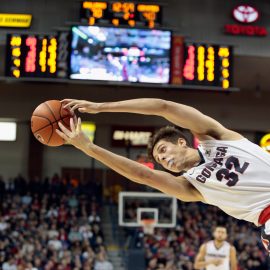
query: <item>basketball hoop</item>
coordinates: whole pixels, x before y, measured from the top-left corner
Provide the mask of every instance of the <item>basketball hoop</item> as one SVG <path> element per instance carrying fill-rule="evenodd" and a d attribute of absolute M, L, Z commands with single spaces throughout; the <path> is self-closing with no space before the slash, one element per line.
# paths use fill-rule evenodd
<path fill-rule="evenodd" d="M 152 235 L 154 233 L 154 229 L 156 224 L 156 220 L 154 219 L 142 219 L 140 222 L 141 225 L 143 229 L 144 234 Z"/>

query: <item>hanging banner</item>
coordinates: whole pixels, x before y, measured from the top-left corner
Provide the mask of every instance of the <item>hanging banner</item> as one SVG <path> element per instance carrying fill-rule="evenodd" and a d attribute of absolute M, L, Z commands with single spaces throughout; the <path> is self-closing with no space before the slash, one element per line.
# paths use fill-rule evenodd
<path fill-rule="evenodd" d="M 172 48 L 171 67 L 171 83 L 174 84 L 181 85 L 183 81 L 183 77 L 182 73 L 183 67 L 184 47 L 184 41 L 183 37 L 179 36 L 172 36 Z"/>

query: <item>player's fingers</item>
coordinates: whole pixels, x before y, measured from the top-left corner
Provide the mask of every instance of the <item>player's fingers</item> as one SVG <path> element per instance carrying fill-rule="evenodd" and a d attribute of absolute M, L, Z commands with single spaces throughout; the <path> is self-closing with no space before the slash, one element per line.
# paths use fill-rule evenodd
<path fill-rule="evenodd" d="M 78 111 L 83 113 L 87 111 L 86 110 L 85 108 L 79 108 Z"/>
<path fill-rule="evenodd" d="M 58 122 L 58 124 L 61 130 L 66 136 L 71 137 L 72 133 L 60 122 Z"/>
<path fill-rule="evenodd" d="M 55 130 L 58 135 L 66 141 L 70 140 L 69 139 L 64 133 L 57 129 Z"/>
<path fill-rule="evenodd" d="M 83 109 L 85 112 L 86 108 L 85 110 L 86 104 L 84 103 L 78 103 L 74 105 L 71 109 L 72 111 L 76 111 L 74 110 L 79 109 L 79 111 L 82 111 L 80 109 Z"/>
<path fill-rule="evenodd" d="M 76 132 L 76 128 L 75 127 L 73 118 L 70 118 L 70 128 L 73 134 L 74 133 Z"/>
<path fill-rule="evenodd" d="M 69 107 L 73 107 L 76 103 L 77 105 L 78 100 L 73 100 L 75 99 L 68 101 L 70 102 L 64 103 L 64 108 Z"/>
<path fill-rule="evenodd" d="M 82 131 L 81 126 L 81 119 L 79 116 L 77 126 L 77 131 L 80 132 Z"/>
<path fill-rule="evenodd" d="M 65 109 L 73 100 L 74 99 L 65 99 L 60 101 Z"/>
<path fill-rule="evenodd" d="M 74 113 L 73 118 L 73 119 L 75 127 L 77 127 L 78 123 L 78 120 L 76 115 Z"/>
<path fill-rule="evenodd" d="M 71 107 L 71 111 L 73 112 L 81 105 L 77 104 L 73 105 L 72 103 Z"/>
<path fill-rule="evenodd" d="M 75 99 L 64 99 L 59 102 L 63 103 L 68 103 L 74 100 Z"/>
<path fill-rule="evenodd" d="M 74 112 L 71 107 L 67 104 L 67 106 L 63 106 L 63 108 L 67 109 L 72 115 L 75 115 Z"/>

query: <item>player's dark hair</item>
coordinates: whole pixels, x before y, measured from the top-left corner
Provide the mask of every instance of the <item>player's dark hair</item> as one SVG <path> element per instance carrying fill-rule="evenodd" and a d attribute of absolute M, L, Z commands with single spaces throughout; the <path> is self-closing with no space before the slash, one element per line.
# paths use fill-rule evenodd
<path fill-rule="evenodd" d="M 214 231 L 213 229 L 214 232 L 217 228 L 222 228 L 226 229 L 227 232 L 227 228 L 225 224 L 218 224 L 214 227 Z"/>
<path fill-rule="evenodd" d="M 165 126 L 156 131 L 153 136 L 149 139 L 148 146 L 148 156 L 151 160 L 155 161 L 154 157 L 153 156 L 153 150 L 156 144 L 161 140 L 162 140 L 173 143 L 173 144 L 177 144 L 178 139 L 181 138 L 185 139 L 186 142 L 189 147 L 190 145 L 190 144 L 185 135 L 180 129 L 174 126 Z"/>

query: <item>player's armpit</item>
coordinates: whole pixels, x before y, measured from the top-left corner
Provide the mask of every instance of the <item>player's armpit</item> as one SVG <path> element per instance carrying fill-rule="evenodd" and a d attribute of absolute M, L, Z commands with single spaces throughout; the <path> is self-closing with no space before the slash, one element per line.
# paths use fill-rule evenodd
<path fill-rule="evenodd" d="M 150 178 L 147 182 L 147 185 L 159 190 L 164 193 L 177 198 L 178 199 L 187 202 L 204 201 L 203 197 L 202 196 L 197 189 L 187 181 L 185 177 L 179 176 L 181 177 L 176 177 L 168 173 L 160 171 L 155 170 Z"/>

